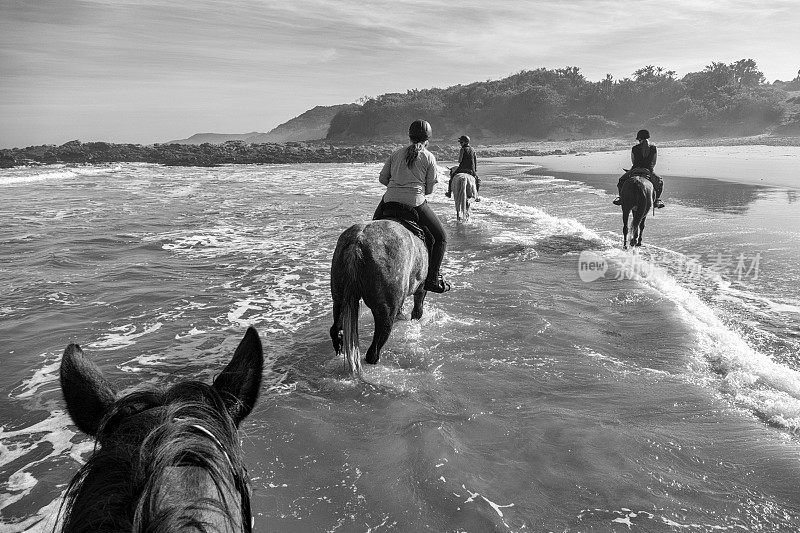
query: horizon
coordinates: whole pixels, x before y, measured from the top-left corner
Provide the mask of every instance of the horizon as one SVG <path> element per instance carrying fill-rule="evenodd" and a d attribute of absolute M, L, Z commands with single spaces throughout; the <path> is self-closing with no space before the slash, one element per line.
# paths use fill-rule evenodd
<path fill-rule="evenodd" d="M 145 2 L 90 0 L 60 2 L 53 0 L 32 5 L 0 0 L 0 56 L 3 62 L 0 148 L 63 143 L 71 140 L 150 144 L 186 138 L 201 132 L 227 134 L 266 132 L 314 107 L 351 103 L 365 96 L 451 86 L 507 77 L 522 70 L 576 66 L 592 82 L 611 74 L 616 80 L 631 76 L 635 70 L 649 64 L 676 71 L 679 78 L 718 60 L 727 63 L 752 57 L 769 82 L 794 79 L 800 67 L 789 51 L 800 49 L 799 15 L 792 0 L 778 0 L 766 7 L 739 0 L 674 1 L 668 7 L 649 0 L 637 2 L 573 0 L 567 3 L 503 1 L 490 6 L 468 0 L 455 7 L 423 0 L 407 3 L 306 0 L 289 4 L 263 5 L 256 2 L 199 2 L 179 7 L 157 0 Z"/>

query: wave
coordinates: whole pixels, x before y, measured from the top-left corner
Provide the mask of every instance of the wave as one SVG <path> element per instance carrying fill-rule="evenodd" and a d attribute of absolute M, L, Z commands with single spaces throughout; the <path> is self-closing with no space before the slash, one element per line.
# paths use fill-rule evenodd
<path fill-rule="evenodd" d="M 530 238 L 538 239 L 555 235 L 571 235 L 579 237 L 586 241 L 604 247 L 609 247 L 614 244 L 609 238 L 600 234 L 584 225 L 576 219 L 572 218 L 554 216 L 539 208 L 535 207 L 516 204 L 505 200 L 485 198 L 475 206 L 476 211 L 486 211 L 500 217 L 512 217 L 528 219 L 536 224 L 528 229 L 534 232 Z"/>
<path fill-rule="evenodd" d="M 634 279 L 674 304 L 685 322 L 697 336 L 698 341 L 694 356 L 701 364 L 693 367 L 696 372 L 689 378 L 712 385 L 735 405 L 748 410 L 769 424 L 795 432 L 800 431 L 800 372 L 778 361 L 768 349 L 757 349 L 749 344 L 744 334 L 727 325 L 715 303 L 720 300 L 733 300 L 745 313 L 773 317 L 777 314 L 794 316 L 800 309 L 794 302 L 777 302 L 734 286 L 713 270 L 698 264 L 693 267 L 692 276 L 682 280 L 680 273 L 671 271 L 664 261 L 667 257 L 673 264 L 686 265 L 691 259 L 677 251 L 650 245 L 630 252 L 619 249 L 616 245 L 622 237 L 611 232 L 602 235 L 573 218 L 554 216 L 539 208 L 496 199 L 484 199 L 476 208 L 501 218 L 511 217 L 531 220 L 524 232 L 496 230 L 493 240 L 497 242 L 515 242 L 543 253 L 570 255 L 583 250 L 594 250 L 627 276 Z M 710 292 L 715 298 L 707 302 L 702 298 Z"/>
<path fill-rule="evenodd" d="M 65 180 L 85 176 L 96 176 L 116 173 L 123 170 L 121 166 L 98 166 L 76 167 L 60 167 L 56 169 L 52 167 L 38 167 L 34 170 L 27 168 L 14 169 L 5 175 L 0 175 L 0 186 L 7 185 L 14 185 L 47 181 Z"/>
<path fill-rule="evenodd" d="M 700 369 L 711 370 L 710 374 L 696 373 L 692 376 L 703 382 L 716 382 L 717 390 L 731 400 L 733 404 L 747 409 L 768 423 L 795 432 L 800 431 L 800 372 L 774 360 L 770 353 L 764 353 L 750 346 L 744 336 L 727 325 L 712 307 L 702 299 L 698 292 L 711 285 L 722 284 L 722 291 L 731 299 L 736 292 L 725 288 L 718 274 L 698 265 L 701 274 L 700 281 L 695 281 L 693 287 L 688 287 L 665 268 L 648 260 L 647 252 L 637 254 L 635 261 L 630 261 L 631 253 L 615 250 L 604 253 L 608 257 L 613 259 L 636 280 L 656 291 L 676 306 L 685 322 L 692 328 L 698 338 L 693 356 L 701 363 Z M 681 257 L 679 252 L 670 252 Z"/>

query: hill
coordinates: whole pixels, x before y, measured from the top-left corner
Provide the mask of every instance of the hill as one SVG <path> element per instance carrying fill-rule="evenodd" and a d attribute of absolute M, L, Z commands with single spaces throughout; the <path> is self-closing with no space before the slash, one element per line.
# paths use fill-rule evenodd
<path fill-rule="evenodd" d="M 230 141 L 247 141 L 248 138 L 255 135 L 263 135 L 257 132 L 250 132 L 252 133 L 238 134 L 202 133 L 193 134 L 190 138 L 168 141 L 163 144 L 177 144 L 198 145 L 207 143 L 212 144 L 221 144 Z"/>
<path fill-rule="evenodd" d="M 302 141 L 325 139 L 332 119 L 335 115 L 342 111 L 357 106 L 353 104 L 341 104 L 332 106 L 317 106 L 286 122 L 274 128 L 270 132 L 258 134 L 244 140 L 251 143 Z"/>
<path fill-rule="evenodd" d="M 175 144 L 198 145 L 206 143 L 213 144 L 220 144 L 230 141 L 242 141 L 248 143 L 277 143 L 325 139 L 332 119 L 339 112 L 355 106 L 355 104 L 342 104 L 331 106 L 317 106 L 286 122 L 279 125 L 266 133 L 256 132 L 237 134 L 201 133 L 195 134 L 188 138 L 169 141 L 163 144 Z"/>
<path fill-rule="evenodd" d="M 466 133 L 482 144 L 549 139 L 582 139 L 621 135 L 628 137 L 642 126 L 656 131 L 659 138 L 746 136 L 767 133 L 784 134 L 798 131 L 800 123 L 796 97 L 791 92 L 800 86 L 800 75 L 793 81 L 768 84 L 753 59 L 743 59 L 730 64 L 713 62 L 702 70 L 678 78 L 674 71 L 651 65 L 640 68 L 629 77 L 617 80 L 610 75 L 597 82 L 587 81 L 578 67 L 526 70 L 502 79 L 454 86 L 385 94 L 368 100 L 361 105 L 344 108 L 332 118 L 327 140 L 349 142 L 404 141 L 407 124 L 421 116 L 432 123 L 436 140 L 451 138 Z"/>

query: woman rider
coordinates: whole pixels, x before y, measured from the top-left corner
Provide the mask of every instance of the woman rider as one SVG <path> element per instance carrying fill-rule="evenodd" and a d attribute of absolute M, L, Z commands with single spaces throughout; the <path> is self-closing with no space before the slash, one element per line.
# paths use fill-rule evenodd
<path fill-rule="evenodd" d="M 438 169 L 435 156 L 426 149 L 432 130 L 430 124 L 423 120 L 415 120 L 409 128 L 409 137 L 411 144 L 394 152 L 386 162 L 380 173 L 379 182 L 388 187 L 376 211 L 376 219 L 385 202 L 396 202 L 404 204 L 414 209 L 418 216 L 420 225 L 430 231 L 435 241 L 429 255 L 429 265 L 427 278 L 424 286 L 425 290 L 440 293 L 450 290 L 451 286 L 440 274 L 440 267 L 446 250 L 447 235 L 443 226 L 425 199 L 426 195 L 431 194 L 437 179 Z"/>

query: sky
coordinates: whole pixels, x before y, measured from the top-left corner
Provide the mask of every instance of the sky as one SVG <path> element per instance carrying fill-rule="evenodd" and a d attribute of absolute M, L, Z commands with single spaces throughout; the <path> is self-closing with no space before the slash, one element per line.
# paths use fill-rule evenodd
<path fill-rule="evenodd" d="M 609 74 L 622 79 L 644 65 L 664 66 L 682 76 L 716 61 L 729 62 L 752 57 L 769 81 L 794 79 L 800 68 L 800 0 L 490 0 L 450 2 L 422 0 L 262 0 L 258 1 L 66 0 L 0 0 L 0 148 L 62 143 L 72 139 L 149 144 L 184 138 L 199 132 L 232 133 L 265 132 L 315 106 L 356 102 L 360 97 L 497 79 L 525 70 L 577 66 L 589 80 L 598 80 Z"/>

